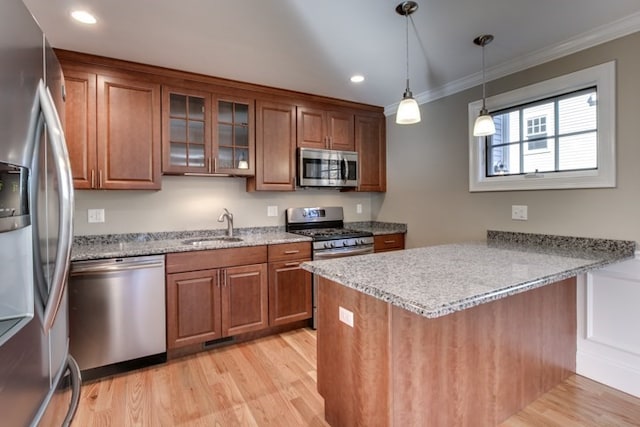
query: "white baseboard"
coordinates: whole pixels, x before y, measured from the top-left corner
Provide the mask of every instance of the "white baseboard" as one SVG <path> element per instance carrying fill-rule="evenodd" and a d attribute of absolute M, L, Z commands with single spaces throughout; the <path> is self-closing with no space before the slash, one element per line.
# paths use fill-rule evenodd
<path fill-rule="evenodd" d="M 633 367 L 622 363 L 618 360 L 614 360 L 604 357 L 600 354 L 587 353 L 582 351 L 578 351 L 576 356 L 577 372 L 578 374 L 637 397 L 640 397 L 640 372 Z"/>

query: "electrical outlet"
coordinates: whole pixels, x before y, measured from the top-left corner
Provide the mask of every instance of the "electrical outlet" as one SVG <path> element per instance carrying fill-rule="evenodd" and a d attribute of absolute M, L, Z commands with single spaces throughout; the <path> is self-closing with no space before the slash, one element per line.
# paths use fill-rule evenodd
<path fill-rule="evenodd" d="M 340 306 L 339 307 L 339 320 L 344 323 L 351 327 L 355 326 L 354 325 L 354 317 L 353 312 L 346 309 Z"/>
<path fill-rule="evenodd" d="M 278 215 L 278 206 L 268 206 L 267 209 L 267 216 L 270 217 L 277 217 Z"/>
<path fill-rule="evenodd" d="M 103 209 L 88 209 L 88 223 L 104 223 L 105 221 L 105 210 Z"/>
<path fill-rule="evenodd" d="M 362 214 L 362 204 L 358 203 L 356 206 L 356 213 L 358 214 Z"/>
<path fill-rule="evenodd" d="M 526 205 L 512 205 L 512 220 L 528 220 L 528 206 Z"/>

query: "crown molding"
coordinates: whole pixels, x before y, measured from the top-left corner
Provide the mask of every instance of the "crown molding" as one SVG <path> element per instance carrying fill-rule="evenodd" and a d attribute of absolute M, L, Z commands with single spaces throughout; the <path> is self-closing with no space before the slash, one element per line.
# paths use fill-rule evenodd
<path fill-rule="evenodd" d="M 581 34 L 562 42 L 538 50 L 486 70 L 487 82 L 560 58 L 636 32 L 640 30 L 640 11 L 629 16 Z M 474 87 L 482 83 L 482 73 L 479 72 L 454 81 L 440 87 L 419 93 L 415 97 L 419 105 L 427 103 Z M 384 112 L 386 116 L 395 115 L 399 102 L 385 106 Z"/>

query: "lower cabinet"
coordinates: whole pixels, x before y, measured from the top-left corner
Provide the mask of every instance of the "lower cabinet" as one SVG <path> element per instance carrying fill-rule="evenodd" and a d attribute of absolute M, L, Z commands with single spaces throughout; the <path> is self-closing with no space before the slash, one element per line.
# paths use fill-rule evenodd
<path fill-rule="evenodd" d="M 171 349 L 194 344 L 202 343 L 220 338 L 263 329 L 268 326 L 268 285 L 266 255 L 266 247 L 256 247 L 179 253 L 167 255 L 167 347 Z M 232 265 L 254 262 L 246 265 Z"/>
<path fill-rule="evenodd" d="M 401 250 L 405 248 L 405 237 L 404 233 L 398 233 L 394 234 L 380 235 L 374 236 L 374 253 L 383 252 L 397 250 Z"/>
<path fill-rule="evenodd" d="M 250 265 L 223 269 L 221 273 L 223 277 L 221 280 L 222 336 L 230 336 L 262 329 L 268 327 L 268 301 L 267 268 L 266 264 Z"/>
<path fill-rule="evenodd" d="M 219 285 L 219 270 L 204 270 L 184 273 L 171 274 L 167 276 L 167 345 L 169 349 L 217 339 L 222 337 L 221 313 L 221 289 Z"/>
<path fill-rule="evenodd" d="M 269 328 L 312 318 L 312 275 L 300 267 L 301 262 L 311 260 L 311 244 L 307 242 L 263 246 L 210 250 L 168 254 L 166 258 L 167 313 L 167 349 L 173 349 Z"/>
<path fill-rule="evenodd" d="M 312 318 L 312 277 L 311 273 L 302 269 L 300 263 L 311 260 L 311 246 L 308 242 L 300 243 L 269 245 L 269 326 L 275 326 Z"/>

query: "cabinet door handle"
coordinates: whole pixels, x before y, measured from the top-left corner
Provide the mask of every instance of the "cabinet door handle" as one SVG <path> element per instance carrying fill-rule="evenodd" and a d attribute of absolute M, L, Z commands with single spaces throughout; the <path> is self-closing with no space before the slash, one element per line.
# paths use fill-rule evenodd
<path fill-rule="evenodd" d="M 227 270 L 225 270 L 227 269 L 223 270 L 222 275 L 223 273 L 223 285 L 221 286 L 226 287 L 227 285 Z"/>
<path fill-rule="evenodd" d="M 215 276 L 216 283 L 216 287 L 220 288 L 220 270 L 216 271 L 216 278 Z"/>
<path fill-rule="evenodd" d="M 102 188 L 103 187 L 102 170 L 100 169 L 98 173 L 98 188 Z"/>
<path fill-rule="evenodd" d="M 299 250 L 288 250 L 284 252 L 284 254 L 289 255 L 296 254 L 300 252 Z"/>
<path fill-rule="evenodd" d="M 386 240 L 385 239 L 384 244 L 392 244 L 396 242 L 395 240 Z"/>
<path fill-rule="evenodd" d="M 90 186 L 91 188 L 95 188 L 95 169 L 91 169 L 90 178 Z"/>
<path fill-rule="evenodd" d="M 300 262 L 288 262 L 284 264 L 286 265 L 284 266 L 288 267 L 299 266 L 300 264 Z"/>

